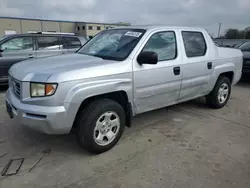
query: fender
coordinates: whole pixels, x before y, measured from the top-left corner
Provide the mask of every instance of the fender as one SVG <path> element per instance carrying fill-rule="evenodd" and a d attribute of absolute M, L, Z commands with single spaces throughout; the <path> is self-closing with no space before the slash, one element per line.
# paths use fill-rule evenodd
<path fill-rule="evenodd" d="M 109 93 L 117 91 L 125 91 L 127 95 L 130 104 L 133 105 L 132 98 L 133 100 L 132 89 L 132 79 L 105 79 L 101 80 L 91 80 L 83 82 L 77 84 L 72 88 L 70 89 L 65 98 L 64 104 L 67 106 L 68 110 L 66 111 L 70 112 L 70 117 L 72 117 L 71 123 L 72 122 L 73 122 L 76 115 L 78 111 L 80 106 L 84 100 L 91 97 Z M 132 107 L 131 109 L 133 110 L 133 106 Z"/>
<path fill-rule="evenodd" d="M 211 80 L 209 86 L 210 92 L 213 89 L 219 77 L 222 73 L 231 72 L 233 72 L 235 76 L 235 64 L 233 63 L 223 63 L 225 64 L 220 64 L 214 67 L 214 70 L 212 74 Z"/>

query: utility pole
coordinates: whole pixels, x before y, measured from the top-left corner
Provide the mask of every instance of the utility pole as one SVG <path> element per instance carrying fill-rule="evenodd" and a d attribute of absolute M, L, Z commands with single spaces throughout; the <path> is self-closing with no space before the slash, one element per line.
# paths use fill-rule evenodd
<path fill-rule="evenodd" d="M 222 23 L 219 23 L 218 34 L 217 38 L 218 37 L 219 39 L 220 35 L 221 27 Z"/>

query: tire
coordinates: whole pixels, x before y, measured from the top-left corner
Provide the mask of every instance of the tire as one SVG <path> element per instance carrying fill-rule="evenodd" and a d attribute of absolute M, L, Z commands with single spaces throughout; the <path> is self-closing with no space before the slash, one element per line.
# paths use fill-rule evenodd
<path fill-rule="evenodd" d="M 218 79 L 214 88 L 210 94 L 206 96 L 206 100 L 208 105 L 213 108 L 218 109 L 224 107 L 227 103 L 230 97 L 231 91 L 231 83 L 229 79 L 229 78 L 222 76 L 221 75 Z M 224 95 L 222 92 L 219 92 L 223 90 L 224 91 Z M 226 92 L 226 87 L 228 90 L 228 92 Z M 222 97 L 223 95 L 223 99 Z"/>
<path fill-rule="evenodd" d="M 86 108 L 82 109 L 80 113 L 76 120 L 77 130 L 77 140 L 79 144 L 87 150 L 92 153 L 98 154 L 106 151 L 112 148 L 119 140 L 124 130 L 125 124 L 125 113 L 123 107 L 118 103 L 112 100 L 108 99 L 100 99 L 90 103 Z"/>

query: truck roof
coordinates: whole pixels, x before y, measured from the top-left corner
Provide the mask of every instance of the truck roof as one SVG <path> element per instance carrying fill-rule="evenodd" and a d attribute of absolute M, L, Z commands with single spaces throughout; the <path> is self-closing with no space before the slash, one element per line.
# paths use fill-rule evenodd
<path fill-rule="evenodd" d="M 14 37 L 19 36 L 17 37 L 22 36 L 62 36 L 73 37 L 77 37 L 79 36 L 69 34 L 65 33 L 67 34 L 59 33 L 41 33 L 37 32 L 39 33 L 29 33 L 17 34 L 13 34 L 3 35 L 7 38 L 8 37 L 16 36 Z"/>
<path fill-rule="evenodd" d="M 139 29 L 152 30 L 159 29 L 179 29 L 191 31 L 195 30 L 200 31 L 205 31 L 205 29 L 196 27 L 180 26 L 163 25 L 162 25 L 135 25 L 131 26 L 123 27 L 112 28 L 115 29 L 119 29 L 123 28 L 126 29 L 124 28 Z"/>

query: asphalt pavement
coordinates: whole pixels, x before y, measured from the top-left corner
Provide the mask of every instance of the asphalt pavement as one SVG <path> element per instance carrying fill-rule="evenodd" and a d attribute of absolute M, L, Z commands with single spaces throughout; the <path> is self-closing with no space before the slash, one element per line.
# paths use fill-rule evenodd
<path fill-rule="evenodd" d="M 44 135 L 22 127 L 17 121 L 10 120 L 5 110 L 5 88 L 0 92 L 0 173 L 11 159 L 24 159 L 18 174 L 9 176 L 0 176 L 0 188 L 7 188 L 49 188 L 53 187 L 68 188 L 89 187 L 113 188 L 134 187 L 195 188 L 199 187 L 210 188 L 250 188 L 250 82 L 244 82 L 233 87 L 230 101 L 223 109 L 215 110 L 206 106 L 203 98 L 166 108 L 146 113 L 135 117 L 131 128 L 126 128 L 124 134 L 118 144 L 111 151 L 98 155 L 91 155 L 77 145 L 74 134 L 59 136 L 52 136 Z"/>

